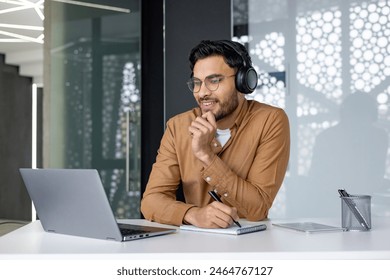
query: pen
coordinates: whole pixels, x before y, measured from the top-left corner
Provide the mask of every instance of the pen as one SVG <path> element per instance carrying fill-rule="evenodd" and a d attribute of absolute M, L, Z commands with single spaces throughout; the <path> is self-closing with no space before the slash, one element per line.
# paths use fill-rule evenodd
<path fill-rule="evenodd" d="M 223 203 L 219 196 L 213 191 L 208 191 L 209 195 L 216 201 Z M 241 226 L 239 222 L 234 220 L 233 218 L 233 221 L 237 226 L 241 228 Z"/>
<path fill-rule="evenodd" d="M 346 203 L 354 215 L 355 217 L 362 226 L 364 228 L 368 230 L 369 228 L 367 221 L 364 218 L 364 217 L 360 211 L 357 207 L 355 203 L 351 200 L 345 200 Z M 339 189 L 338 191 L 342 198 L 343 197 L 350 197 L 349 193 L 345 190 L 343 189 Z"/>

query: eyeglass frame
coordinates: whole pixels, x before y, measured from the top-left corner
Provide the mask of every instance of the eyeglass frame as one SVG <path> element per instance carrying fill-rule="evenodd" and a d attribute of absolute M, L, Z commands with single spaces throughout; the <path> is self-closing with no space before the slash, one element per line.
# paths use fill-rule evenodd
<path fill-rule="evenodd" d="M 233 77 L 237 75 L 236 74 L 230 75 L 229 76 L 218 74 L 213 74 L 208 76 L 202 81 L 201 79 L 192 77 L 187 81 L 187 85 L 189 89 L 192 93 L 198 93 L 201 89 L 203 82 L 204 84 L 208 90 L 212 91 L 216 91 L 219 87 L 219 84 L 224 80 L 227 78 Z M 213 85 L 213 83 L 211 83 L 211 80 L 217 78 L 218 80 L 218 82 L 216 84 L 216 88 L 214 89 L 210 89 L 209 86 L 210 84 Z M 196 79 L 199 83 L 200 81 L 199 88 L 197 91 L 194 91 L 195 87 L 194 79 Z M 191 89 L 191 84 L 193 84 L 193 89 Z"/>

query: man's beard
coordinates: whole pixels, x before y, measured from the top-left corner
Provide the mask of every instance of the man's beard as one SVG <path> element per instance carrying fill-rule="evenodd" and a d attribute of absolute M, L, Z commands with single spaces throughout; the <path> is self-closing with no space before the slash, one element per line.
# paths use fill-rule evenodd
<path fill-rule="evenodd" d="M 202 101 L 208 100 L 212 100 L 218 103 L 220 107 L 220 108 L 217 112 L 213 113 L 215 117 L 216 121 L 222 120 L 224 118 L 234 112 L 236 108 L 237 108 L 239 103 L 238 99 L 238 95 L 233 95 L 232 99 L 227 103 L 221 103 L 219 100 L 207 98 L 201 99 L 200 98 L 199 103 Z"/>

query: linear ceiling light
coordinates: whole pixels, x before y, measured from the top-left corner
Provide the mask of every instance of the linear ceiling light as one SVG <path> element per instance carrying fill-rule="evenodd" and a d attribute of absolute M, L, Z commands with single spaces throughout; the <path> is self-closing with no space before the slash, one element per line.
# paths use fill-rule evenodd
<path fill-rule="evenodd" d="M 52 1 L 59 2 L 69 4 L 77 5 L 82 6 L 100 9 L 109 10 L 126 13 L 130 13 L 130 9 L 123 8 L 105 5 L 98 4 L 85 2 L 72 0 L 54 0 Z"/>
<path fill-rule="evenodd" d="M 44 43 L 42 38 L 41 37 L 35 38 L 27 36 L 14 33 L 10 32 L 8 32 L 0 30 L 0 34 L 5 35 L 10 37 L 19 39 L 30 42 L 38 43 L 42 44 Z M 41 39 L 38 39 L 39 38 Z"/>
<path fill-rule="evenodd" d="M 18 29 L 35 30 L 42 31 L 45 29 L 41 26 L 36 26 L 24 25 L 10 24 L 6 24 L 0 23 L 0 29 L 1 27 L 8 28 Z"/>

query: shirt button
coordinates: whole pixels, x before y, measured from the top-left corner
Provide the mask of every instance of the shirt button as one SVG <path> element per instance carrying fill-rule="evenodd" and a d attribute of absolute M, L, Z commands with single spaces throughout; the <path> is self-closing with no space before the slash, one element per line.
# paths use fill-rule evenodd
<path fill-rule="evenodd" d="M 211 177 L 206 177 L 206 181 L 209 182 L 211 181 Z"/>
<path fill-rule="evenodd" d="M 224 193 L 224 196 L 227 197 L 228 195 L 228 193 Z"/>
<path fill-rule="evenodd" d="M 216 143 L 214 143 L 214 146 L 217 147 L 219 145 Z"/>

